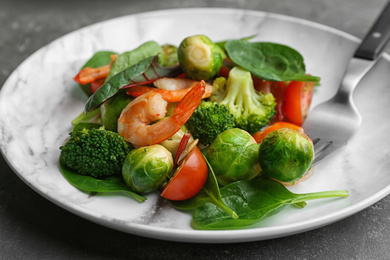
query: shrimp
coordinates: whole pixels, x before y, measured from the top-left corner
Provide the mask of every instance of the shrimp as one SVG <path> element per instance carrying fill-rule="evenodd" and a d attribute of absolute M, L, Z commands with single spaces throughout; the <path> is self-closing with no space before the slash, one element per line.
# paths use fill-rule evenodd
<path fill-rule="evenodd" d="M 81 84 L 87 84 L 95 81 L 101 79 L 105 79 L 109 73 L 111 69 L 113 63 L 116 59 L 118 55 L 114 54 L 113 54 L 109 57 L 111 57 L 111 62 L 107 65 L 95 68 L 87 67 L 82 69 L 74 78 L 75 81 Z"/>
<path fill-rule="evenodd" d="M 192 79 L 184 78 L 168 78 L 164 77 L 157 80 L 153 82 L 154 86 L 158 88 L 158 89 L 173 90 L 180 90 L 189 88 L 194 86 L 199 82 L 197 81 Z"/>
<path fill-rule="evenodd" d="M 138 97 L 128 104 L 123 110 L 118 120 L 118 133 L 136 147 L 146 146 L 159 143 L 167 139 L 180 130 L 181 126 L 185 124 L 199 104 L 205 92 L 205 81 L 200 81 L 187 93 L 179 103 L 171 116 L 164 118 L 166 114 L 166 109 L 168 102 L 164 100 L 161 94 L 157 92 L 150 91 Z M 163 119 L 151 125 L 150 123 L 161 119 Z"/>
<path fill-rule="evenodd" d="M 161 94 L 164 100 L 171 102 L 178 102 L 199 82 L 194 80 L 189 79 L 175 78 L 162 78 L 155 81 L 154 84 L 157 88 L 141 86 L 130 87 L 127 91 L 127 94 L 137 97 L 145 93 L 150 91 Z M 209 97 L 212 91 L 212 85 L 205 83 L 205 93 L 202 98 L 206 98 Z"/>

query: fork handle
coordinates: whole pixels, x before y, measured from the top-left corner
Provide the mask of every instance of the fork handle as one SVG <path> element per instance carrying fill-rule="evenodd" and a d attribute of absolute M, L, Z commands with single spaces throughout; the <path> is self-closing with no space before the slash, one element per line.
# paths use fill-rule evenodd
<path fill-rule="evenodd" d="M 370 60 L 375 60 L 382 52 L 385 47 L 390 39 L 390 0 L 368 33 L 365 37 L 355 53 L 354 57 Z"/>

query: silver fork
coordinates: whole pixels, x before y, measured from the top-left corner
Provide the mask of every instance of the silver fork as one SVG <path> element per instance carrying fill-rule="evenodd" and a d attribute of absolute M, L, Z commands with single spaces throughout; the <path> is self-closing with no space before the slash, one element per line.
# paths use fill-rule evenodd
<path fill-rule="evenodd" d="M 339 89 L 335 96 L 329 100 L 316 106 L 309 114 L 302 126 L 305 132 L 313 141 L 316 156 L 314 160 L 313 165 L 317 164 L 327 156 L 339 148 L 345 145 L 348 140 L 357 132 L 362 122 L 362 118 L 354 104 L 352 95 L 354 90 L 360 81 L 373 66 L 389 40 L 390 40 L 390 2 L 389 2 L 357 49 L 347 68 Z"/>

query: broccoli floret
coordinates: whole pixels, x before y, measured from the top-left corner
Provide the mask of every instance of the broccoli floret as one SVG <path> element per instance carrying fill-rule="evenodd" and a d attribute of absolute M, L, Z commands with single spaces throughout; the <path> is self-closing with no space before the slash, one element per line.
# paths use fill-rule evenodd
<path fill-rule="evenodd" d="M 214 79 L 212 86 L 212 93 L 210 97 L 209 96 L 209 101 L 213 102 L 217 102 L 223 99 L 224 96 L 226 92 L 226 82 L 227 82 L 226 78 L 221 76 Z"/>
<path fill-rule="evenodd" d="M 71 169 L 76 171 L 81 174 L 85 175 L 89 175 L 97 178 L 107 176 L 120 175 L 121 173 L 122 165 L 126 156 L 132 149 L 131 145 L 127 142 L 118 133 L 106 130 L 102 128 L 94 128 L 90 129 L 84 128 L 78 131 L 72 132 L 71 131 L 69 140 L 64 145 L 60 147 L 61 153 L 61 159 L 63 163 Z"/>
<path fill-rule="evenodd" d="M 210 99 L 215 101 L 219 104 L 227 107 L 229 111 L 233 114 L 236 126 L 252 134 L 258 131 L 263 127 L 267 125 L 276 112 L 275 108 L 276 106 L 276 102 L 274 96 L 270 93 L 257 92 L 254 88 L 253 81 L 251 75 L 251 73 L 239 67 L 234 67 L 229 73 L 224 92 L 221 90 L 221 86 L 218 87 L 218 91 L 214 94 L 214 89 Z"/>
<path fill-rule="evenodd" d="M 186 125 L 188 129 L 191 133 L 195 139 L 199 139 L 200 143 L 207 145 L 213 142 L 218 135 L 224 131 L 235 127 L 234 118 L 232 114 L 229 111 L 226 106 L 218 105 L 216 102 L 202 101 L 190 118 L 187 122 Z"/>

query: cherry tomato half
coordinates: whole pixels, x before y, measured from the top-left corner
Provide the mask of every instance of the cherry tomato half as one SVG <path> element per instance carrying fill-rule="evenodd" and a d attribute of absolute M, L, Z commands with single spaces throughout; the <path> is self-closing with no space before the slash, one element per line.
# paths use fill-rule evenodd
<path fill-rule="evenodd" d="M 163 190 L 161 196 L 167 199 L 176 201 L 185 200 L 191 198 L 197 194 L 201 190 L 205 183 L 207 179 L 208 175 L 208 168 L 205 160 L 201 152 L 198 147 L 195 147 L 182 162 L 178 167 L 170 180 Z"/>
<path fill-rule="evenodd" d="M 258 133 L 253 134 L 253 136 L 257 143 L 261 143 L 261 142 L 265 137 L 267 135 L 272 132 L 282 128 L 288 128 L 296 130 L 301 133 L 305 132 L 302 130 L 304 129 L 299 126 L 292 123 L 284 122 L 275 122 L 275 123 L 267 127 L 262 131 L 256 132 Z"/>
<path fill-rule="evenodd" d="M 311 102 L 314 90 L 314 82 L 307 82 L 291 81 L 288 85 L 286 90 L 285 97 L 285 114 L 288 120 L 289 121 L 298 125 L 302 125 L 304 120 L 307 115 Z"/>

